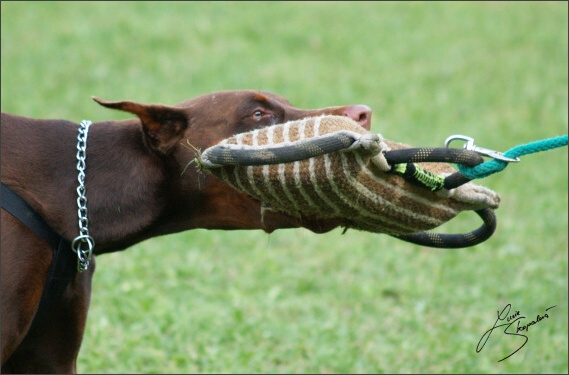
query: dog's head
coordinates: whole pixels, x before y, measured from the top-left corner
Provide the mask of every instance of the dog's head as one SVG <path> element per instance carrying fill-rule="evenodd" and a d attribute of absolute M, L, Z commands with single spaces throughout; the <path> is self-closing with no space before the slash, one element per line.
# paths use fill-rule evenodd
<path fill-rule="evenodd" d="M 143 136 L 148 152 L 161 159 L 171 170 L 168 189 L 177 203 L 171 209 L 171 215 L 180 216 L 180 231 L 184 227 L 220 229 L 262 229 L 269 232 L 279 228 L 304 227 L 319 233 L 329 231 L 341 223 L 333 220 L 315 220 L 303 217 L 295 218 L 272 211 L 262 212 L 261 204 L 213 176 L 203 173 L 189 165 L 199 152 L 235 134 L 303 118 L 322 115 L 347 115 L 369 131 L 371 123 L 371 109 L 363 105 L 338 106 L 309 110 L 305 110 L 294 107 L 285 99 L 272 93 L 248 90 L 218 92 L 191 99 L 173 106 L 154 104 L 143 104 L 130 101 L 109 102 L 98 98 L 92 98 L 103 106 L 132 113 L 140 119 Z"/>

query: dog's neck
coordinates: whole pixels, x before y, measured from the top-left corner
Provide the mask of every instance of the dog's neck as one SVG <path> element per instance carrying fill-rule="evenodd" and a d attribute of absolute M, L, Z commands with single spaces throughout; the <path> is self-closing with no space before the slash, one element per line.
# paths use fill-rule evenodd
<path fill-rule="evenodd" d="M 138 119 L 119 122 L 100 122 L 91 125 L 88 138 L 85 178 L 90 235 L 96 240 L 95 254 L 118 251 L 150 237 L 199 227 L 199 219 L 193 216 L 199 201 L 198 175 L 195 168 L 188 168 L 182 177 L 182 170 L 174 158 L 152 154 L 145 145 Z M 17 158 L 18 152 L 13 155 L 2 154 L 2 180 L 14 188 L 46 221 L 56 231 L 70 241 L 79 234 L 77 210 L 77 167 L 76 152 L 78 125 L 67 121 L 33 120 L 21 121 L 21 127 L 29 127 L 27 134 L 28 139 L 16 139 L 17 134 L 2 134 L 24 149 L 26 144 L 38 145 L 38 149 L 28 152 L 33 158 Z M 192 197 L 174 196 L 180 183 L 187 185 L 185 191 L 196 191 Z M 207 184 L 207 179 L 202 176 L 200 184 Z M 193 154 L 188 150 L 188 163 Z"/>
<path fill-rule="evenodd" d="M 90 232 L 96 242 L 95 253 L 120 250 L 149 237 L 144 235 L 159 218 L 165 208 L 169 184 L 166 180 L 169 172 L 157 155 L 150 154 L 144 144 L 138 120 L 130 120 L 121 123 L 105 122 L 92 125 L 88 139 L 85 183 L 87 192 Z"/>

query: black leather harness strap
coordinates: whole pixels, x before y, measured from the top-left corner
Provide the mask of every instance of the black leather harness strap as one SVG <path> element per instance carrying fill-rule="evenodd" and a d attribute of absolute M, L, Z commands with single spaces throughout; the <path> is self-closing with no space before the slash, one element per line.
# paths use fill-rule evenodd
<path fill-rule="evenodd" d="M 1 191 L 1 207 L 19 220 L 37 235 L 43 239 L 51 246 L 54 251 L 54 256 L 46 280 L 40 304 L 31 327 L 33 327 L 43 314 L 50 309 L 53 303 L 65 290 L 70 281 L 75 277 L 77 270 L 77 261 L 75 255 L 71 249 L 71 244 L 50 228 L 40 216 L 35 211 L 32 207 L 6 185 L 2 182 Z"/>

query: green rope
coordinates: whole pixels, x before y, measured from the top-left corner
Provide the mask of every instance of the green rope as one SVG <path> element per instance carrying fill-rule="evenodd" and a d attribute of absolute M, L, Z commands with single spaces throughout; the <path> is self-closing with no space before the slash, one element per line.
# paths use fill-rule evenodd
<path fill-rule="evenodd" d="M 434 192 L 440 190 L 444 188 L 445 178 L 441 176 L 432 173 L 422 168 L 416 163 L 409 163 L 405 164 L 395 164 L 392 171 L 403 176 L 409 181 L 417 185 L 422 186 Z"/>
<path fill-rule="evenodd" d="M 504 156 L 511 158 L 514 158 L 525 155 L 539 152 L 561 147 L 568 145 L 568 136 L 564 135 L 517 146 L 505 152 Z M 471 167 L 464 165 L 458 164 L 459 171 L 465 176 L 470 179 L 477 179 L 486 177 L 490 175 L 501 171 L 506 168 L 509 162 L 493 159 L 493 160 Z"/>

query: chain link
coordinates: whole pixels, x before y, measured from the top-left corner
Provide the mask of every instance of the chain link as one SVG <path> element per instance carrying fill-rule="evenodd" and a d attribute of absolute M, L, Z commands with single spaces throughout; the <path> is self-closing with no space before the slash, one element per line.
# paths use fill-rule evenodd
<path fill-rule="evenodd" d="M 89 235 L 88 224 L 89 224 L 87 212 L 87 201 L 85 183 L 86 155 L 87 141 L 88 132 L 91 122 L 87 120 L 83 120 L 80 124 L 78 137 L 77 150 L 77 158 L 78 182 L 79 184 L 76 190 L 78 195 L 77 201 L 78 211 L 78 222 L 80 234 L 72 241 L 72 250 L 77 253 L 78 263 L 77 270 L 82 272 L 88 269 L 95 243 L 94 239 Z"/>

